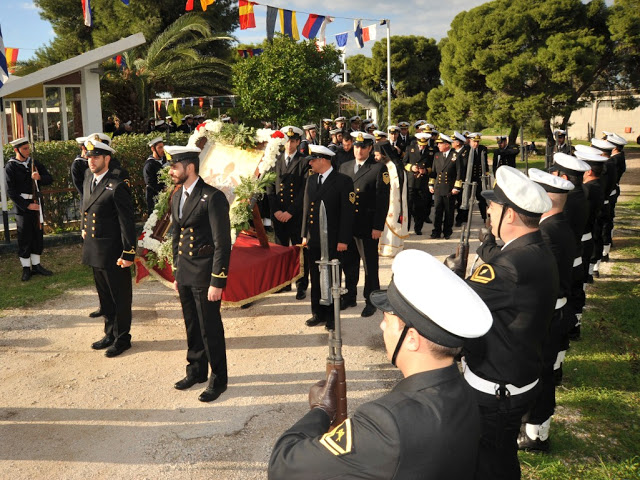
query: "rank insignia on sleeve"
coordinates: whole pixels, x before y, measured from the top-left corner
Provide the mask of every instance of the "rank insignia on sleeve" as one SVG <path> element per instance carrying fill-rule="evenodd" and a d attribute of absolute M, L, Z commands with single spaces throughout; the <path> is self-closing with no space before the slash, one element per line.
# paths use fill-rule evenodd
<path fill-rule="evenodd" d="M 390 178 L 388 172 L 384 172 L 382 177 L 385 184 L 389 184 L 390 182 Z"/>
<path fill-rule="evenodd" d="M 349 195 L 349 201 L 353 204 L 355 204 L 356 197 L 355 192 L 350 192 Z"/>
<path fill-rule="evenodd" d="M 338 456 L 351 453 L 352 447 L 352 438 L 351 419 L 346 419 L 345 421 L 329 432 L 323 435 L 320 440 L 321 444 L 334 455 Z"/>
<path fill-rule="evenodd" d="M 476 269 L 470 280 L 478 283 L 485 284 L 489 283 L 495 279 L 495 274 L 494 270 L 492 266 L 488 264 L 484 264 Z"/>

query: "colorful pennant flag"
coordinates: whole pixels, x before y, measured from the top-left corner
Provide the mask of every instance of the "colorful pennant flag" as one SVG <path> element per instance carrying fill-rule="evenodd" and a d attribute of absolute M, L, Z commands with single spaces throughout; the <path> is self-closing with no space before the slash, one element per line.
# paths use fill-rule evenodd
<path fill-rule="evenodd" d="M 257 56 L 263 53 L 264 49 L 238 49 L 238 53 L 240 57 L 245 58 L 247 58 Z"/>
<path fill-rule="evenodd" d="M 296 12 L 291 10 L 279 9 L 280 19 L 281 32 L 286 35 L 287 35 L 296 41 L 300 39 L 296 19 Z"/>
<path fill-rule="evenodd" d="M 173 101 L 173 107 L 174 113 L 178 111 L 178 99 L 174 98 Z"/>
<path fill-rule="evenodd" d="M 274 37 L 275 25 L 278 14 L 278 9 L 274 7 L 268 6 L 267 7 L 266 24 L 266 28 L 267 38 L 269 42 L 272 42 Z"/>
<path fill-rule="evenodd" d="M 129 6 L 129 0 L 122 0 L 123 3 L 127 6 Z"/>
<path fill-rule="evenodd" d="M 372 41 L 372 40 L 376 40 L 376 25 L 375 24 L 369 26 L 362 29 L 362 38 L 363 42 Z"/>
<path fill-rule="evenodd" d="M 250 28 L 256 28 L 255 19 L 253 8 L 254 3 L 250 1 L 246 0 L 239 0 L 239 11 L 240 29 L 242 30 Z"/>
<path fill-rule="evenodd" d="M 206 11 L 208 5 L 214 4 L 215 0 L 200 0 L 202 9 L 204 11 Z"/>
<path fill-rule="evenodd" d="M 341 48 L 345 48 L 347 44 L 348 36 L 348 32 L 343 32 L 345 33 L 338 34 L 335 36 L 337 45 Z"/>
<path fill-rule="evenodd" d="M 304 26 L 302 34 L 305 38 L 309 39 L 316 38 L 317 34 L 324 22 L 325 17 L 314 14 L 310 14 L 307 21 Z"/>
<path fill-rule="evenodd" d="M 319 40 L 325 45 L 326 45 L 326 33 L 325 35 L 326 26 L 334 20 L 333 17 L 327 16 L 326 16 L 323 22 L 318 35 Z"/>
<path fill-rule="evenodd" d="M 185 8 L 185 11 L 192 11 L 194 7 L 194 0 L 187 0 Z"/>
<path fill-rule="evenodd" d="M 2 34 L 0 27 L 0 87 L 8 81 L 9 75 L 7 64 L 7 60 L 5 55 L 5 51 Z"/>
<path fill-rule="evenodd" d="M 84 22 L 85 26 L 90 27 L 92 26 L 92 14 L 90 4 L 90 0 L 82 0 L 82 6 L 83 10 Z"/>
<path fill-rule="evenodd" d="M 15 68 L 17 61 L 19 49 L 15 48 L 5 48 L 6 66 L 9 74 L 15 74 Z"/>
<path fill-rule="evenodd" d="M 360 49 L 364 47 L 364 43 L 362 33 L 361 20 L 355 20 L 354 23 L 354 33 L 356 41 Z"/>

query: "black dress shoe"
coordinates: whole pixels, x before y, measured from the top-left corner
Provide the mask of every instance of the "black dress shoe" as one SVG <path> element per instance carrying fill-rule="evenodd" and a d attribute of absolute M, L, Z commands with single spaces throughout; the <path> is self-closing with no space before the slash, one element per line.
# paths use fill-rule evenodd
<path fill-rule="evenodd" d="M 31 269 L 31 273 L 34 274 L 39 274 L 45 276 L 52 276 L 53 272 L 45 268 L 40 264 L 36 264 L 38 265 L 32 265 Z"/>
<path fill-rule="evenodd" d="M 325 322 L 315 315 L 312 316 L 312 317 L 307 320 L 306 320 L 305 324 L 310 327 L 313 327 L 318 325 L 322 323 L 324 323 Z"/>
<path fill-rule="evenodd" d="M 416 235 L 420 236 L 422 235 L 422 231 L 420 230 L 416 230 L 415 233 Z"/>
<path fill-rule="evenodd" d="M 335 330 L 335 324 L 334 322 L 330 322 L 325 325 L 325 329 L 328 331 L 332 331 Z"/>
<path fill-rule="evenodd" d="M 610 258 L 609 260 L 609 256 L 608 254 L 603 256 L 601 261 L 604 262 L 609 262 Z"/>
<path fill-rule="evenodd" d="M 184 390 L 189 388 L 198 383 L 203 383 L 207 381 L 207 377 L 201 378 L 191 376 L 187 376 L 174 384 L 174 388 L 180 390 Z"/>
<path fill-rule="evenodd" d="M 367 304 L 364 308 L 361 314 L 362 317 L 369 317 L 375 314 L 377 310 L 377 308 L 371 304 Z"/>
<path fill-rule="evenodd" d="M 100 340 L 93 343 L 92 342 L 91 348 L 97 350 L 105 349 L 105 348 L 109 347 L 113 344 L 114 340 L 112 337 L 105 336 Z"/>
<path fill-rule="evenodd" d="M 430 238 L 435 239 L 441 238 L 440 237 L 441 234 L 437 233 L 432 233 L 430 236 Z"/>
<path fill-rule="evenodd" d="M 89 316 L 91 318 L 97 318 L 105 315 L 104 314 L 104 313 L 99 309 L 95 311 L 90 313 Z"/>
<path fill-rule="evenodd" d="M 544 441 L 537 438 L 533 439 L 529 438 L 527 434 L 523 432 L 521 432 L 518 437 L 517 441 L 519 450 L 530 451 L 538 451 L 547 452 L 549 449 L 549 439 L 544 440 Z"/>
<path fill-rule="evenodd" d="M 456 221 L 455 224 L 456 227 L 460 227 L 462 226 L 462 222 L 458 221 Z"/>
<path fill-rule="evenodd" d="M 428 216 L 425 220 L 425 223 L 430 224 L 432 224 L 432 222 Z"/>
<path fill-rule="evenodd" d="M 303 289 L 298 289 L 296 295 L 296 300 L 302 300 L 306 298 L 306 291 Z"/>
<path fill-rule="evenodd" d="M 106 350 L 105 355 L 106 357 L 111 358 L 115 357 L 119 355 L 125 351 L 131 348 L 131 344 L 129 343 L 130 344 L 113 345 Z"/>
<path fill-rule="evenodd" d="M 451 235 L 452 234 L 447 234 L 449 235 L 444 235 L 444 239 L 446 240 L 450 239 Z"/>
<path fill-rule="evenodd" d="M 288 292 L 292 290 L 291 284 L 290 284 L 286 286 L 277 291 L 276 293 Z"/>
<path fill-rule="evenodd" d="M 23 270 L 21 279 L 23 282 L 26 281 L 30 280 L 30 279 L 32 275 L 31 269 L 28 267 L 23 267 Z"/>
<path fill-rule="evenodd" d="M 355 299 L 351 300 L 345 298 L 341 298 L 340 301 L 340 310 L 344 310 L 348 308 L 357 306 L 357 303 Z"/>
<path fill-rule="evenodd" d="M 198 400 L 202 402 L 211 402 L 217 399 L 222 393 L 226 391 L 228 385 L 224 384 L 225 385 L 211 386 L 208 387 L 199 395 Z"/>

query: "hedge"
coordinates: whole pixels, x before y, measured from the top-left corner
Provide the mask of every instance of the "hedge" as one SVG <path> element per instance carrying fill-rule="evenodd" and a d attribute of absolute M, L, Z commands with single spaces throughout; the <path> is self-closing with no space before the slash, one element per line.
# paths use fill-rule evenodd
<path fill-rule="evenodd" d="M 73 229 L 68 222 L 77 219 L 73 209 L 74 203 L 79 202 L 79 195 L 72 183 L 70 172 L 70 166 L 79 151 L 76 141 L 54 141 L 50 142 L 35 142 L 35 159 L 45 165 L 54 180 L 53 184 L 42 188 L 45 208 L 45 222 L 56 232 Z M 137 134 L 117 136 L 113 141 L 112 146 L 116 151 L 115 156 L 129 172 L 134 202 L 135 214 L 137 218 L 141 218 L 146 211 L 145 188 L 143 177 L 143 166 L 150 153 L 148 142 L 159 134 L 153 133 L 147 135 Z M 190 135 L 178 132 L 164 136 L 166 144 L 177 145 L 186 145 Z M 13 148 L 9 145 L 4 145 L 4 151 L 5 164 L 14 155 Z"/>

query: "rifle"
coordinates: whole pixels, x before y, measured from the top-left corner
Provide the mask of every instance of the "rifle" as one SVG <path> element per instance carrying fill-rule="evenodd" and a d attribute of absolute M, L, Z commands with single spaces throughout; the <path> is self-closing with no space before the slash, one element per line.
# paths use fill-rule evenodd
<path fill-rule="evenodd" d="M 32 127 L 29 125 L 29 141 L 32 147 L 31 158 L 32 192 L 32 196 L 33 202 L 39 205 L 39 209 L 38 227 L 41 231 L 44 221 L 41 202 L 40 197 L 40 192 L 37 180 L 33 179 L 33 174 L 37 172 L 35 165 L 35 155 L 36 153 Z"/>
<path fill-rule="evenodd" d="M 486 159 L 487 151 L 483 150 L 480 155 L 481 167 L 481 172 L 482 176 L 481 181 L 481 191 L 493 189 L 493 180 L 491 171 L 487 172 L 487 168 L 488 164 Z"/>
<path fill-rule="evenodd" d="M 321 201 L 320 210 L 320 233 L 321 259 L 317 261 L 320 271 L 320 285 L 321 295 L 320 304 L 328 306 L 333 304 L 335 324 L 334 330 L 329 330 L 328 342 L 329 350 L 326 367 L 327 381 L 333 369 L 337 372 L 338 382 L 336 390 L 337 402 L 336 416 L 331 429 L 343 422 L 347 417 L 346 378 L 344 360 L 341 353 L 342 343 L 341 333 L 340 302 L 341 295 L 346 292 L 340 286 L 340 261 L 336 259 L 329 260 L 328 229 L 326 209 L 323 201 Z"/>
<path fill-rule="evenodd" d="M 471 228 L 477 186 L 477 182 L 473 182 L 471 185 L 471 195 L 470 204 L 468 205 L 469 213 L 467 219 L 467 221 L 461 230 L 460 242 L 457 247 L 456 254 L 456 258 L 463 258 L 462 264 L 463 266 L 463 272 L 466 272 L 469 250 L 469 240 Z"/>
<path fill-rule="evenodd" d="M 465 180 L 463 186 L 463 191 L 461 203 L 460 208 L 464 210 L 469 210 L 469 204 L 471 191 L 470 191 L 472 175 L 475 152 L 475 149 L 471 148 L 468 156 L 467 163 L 467 167 Z"/>

